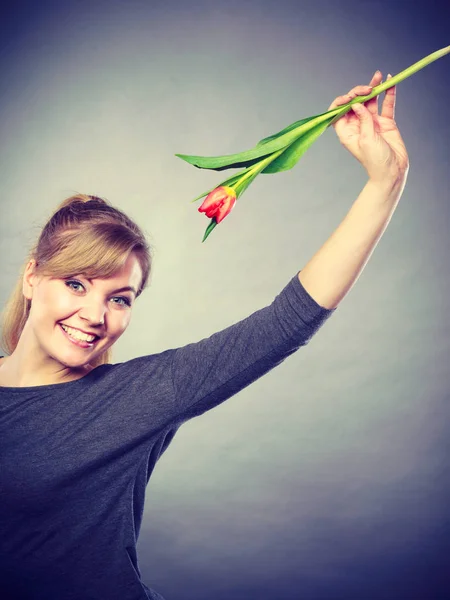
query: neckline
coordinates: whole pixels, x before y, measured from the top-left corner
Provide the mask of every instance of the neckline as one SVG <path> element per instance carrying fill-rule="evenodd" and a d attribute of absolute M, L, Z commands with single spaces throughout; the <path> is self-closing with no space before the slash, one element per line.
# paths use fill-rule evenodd
<path fill-rule="evenodd" d="M 4 386 L 0 385 L 0 392 L 28 392 L 36 390 L 49 390 L 61 387 L 61 386 L 65 387 L 74 385 L 89 377 L 98 367 L 96 367 L 90 371 L 82 377 L 74 380 L 65 382 L 32 386 Z M 4 356 L 0 356 L 0 358 L 4 358 Z"/>

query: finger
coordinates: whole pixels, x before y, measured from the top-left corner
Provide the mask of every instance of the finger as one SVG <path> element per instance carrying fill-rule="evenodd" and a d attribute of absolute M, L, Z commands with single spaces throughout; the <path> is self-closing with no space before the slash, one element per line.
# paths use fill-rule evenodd
<path fill-rule="evenodd" d="M 377 70 L 372 77 L 372 78 L 369 84 L 370 85 L 374 87 L 374 86 L 379 84 L 380 83 L 382 79 L 382 75 L 381 71 Z"/>
<path fill-rule="evenodd" d="M 337 97 L 332 103 L 328 109 L 331 110 L 339 106 L 347 103 L 353 99 L 358 96 L 369 95 L 372 90 L 372 87 L 368 85 L 359 85 L 352 89 L 348 94 L 341 96 Z"/>
<path fill-rule="evenodd" d="M 339 106 L 347 103 L 352 99 L 349 94 L 348 94 L 337 97 L 333 102 L 332 102 L 327 110 L 328 111 L 338 107 Z"/>
<path fill-rule="evenodd" d="M 395 119 L 395 113 L 396 91 L 396 87 L 395 85 L 390 88 L 386 90 L 385 95 L 382 106 L 381 116 L 386 117 L 391 119 Z M 388 80 L 392 78 L 392 75 L 388 74 L 387 79 Z"/>
<path fill-rule="evenodd" d="M 357 103 L 352 106 L 352 109 L 358 117 L 360 121 L 360 136 L 361 141 L 370 140 L 374 137 L 375 130 L 374 129 L 373 116 L 369 110 L 363 104 Z"/>
<path fill-rule="evenodd" d="M 378 114 L 378 96 L 375 97 L 366 102 L 365 105 L 372 115 Z M 381 83 L 382 79 L 382 74 L 378 69 L 374 74 L 370 82 L 370 86 L 375 87 Z"/>

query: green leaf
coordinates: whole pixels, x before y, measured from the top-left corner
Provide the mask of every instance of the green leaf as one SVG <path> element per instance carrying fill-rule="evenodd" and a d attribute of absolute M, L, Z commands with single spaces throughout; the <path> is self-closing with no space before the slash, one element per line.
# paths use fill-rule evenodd
<path fill-rule="evenodd" d="M 288 170 L 294 167 L 300 158 L 313 143 L 328 127 L 329 123 L 325 122 L 317 125 L 311 130 L 302 135 L 300 138 L 295 141 L 277 158 L 273 161 L 263 170 L 261 172 L 266 174 L 279 172 Z M 331 122 L 333 117 L 329 117 Z"/>
<path fill-rule="evenodd" d="M 215 157 L 208 157 L 188 155 L 176 154 L 174 155 L 199 168 L 219 171 L 233 168 L 246 167 L 250 167 L 259 161 L 263 157 L 268 155 L 272 152 L 268 149 L 260 150 L 253 149 L 253 150 L 248 151 L 232 155 L 227 155 Z"/>
<path fill-rule="evenodd" d="M 310 117 L 297 121 L 290 125 L 279 132 L 263 139 L 258 142 L 257 146 L 267 143 L 289 132 L 303 124 L 313 119 L 318 118 L 314 116 Z"/>
<path fill-rule="evenodd" d="M 250 167 L 260 160 L 281 149 L 289 145 L 305 132 L 314 127 L 316 119 L 320 122 L 327 121 L 338 112 L 338 109 L 334 109 L 325 113 L 297 121 L 274 136 L 270 136 L 270 141 L 263 141 L 268 139 L 261 140 L 256 147 L 250 150 L 235 154 L 215 157 L 208 157 L 178 154 L 174 155 L 199 168 L 215 170 L 220 170 L 245 166 Z"/>
<path fill-rule="evenodd" d="M 206 230 L 205 231 L 204 236 L 202 240 L 202 244 L 204 242 L 213 230 L 217 225 L 217 223 L 215 219 L 215 217 L 213 217 L 210 222 Z"/>

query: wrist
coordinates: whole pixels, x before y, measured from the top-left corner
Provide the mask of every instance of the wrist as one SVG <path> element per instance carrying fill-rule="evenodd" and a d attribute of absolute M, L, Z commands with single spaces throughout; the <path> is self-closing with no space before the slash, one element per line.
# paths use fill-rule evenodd
<path fill-rule="evenodd" d="M 369 177 L 367 184 L 371 189 L 386 197 L 386 199 L 391 196 L 397 196 L 402 193 L 407 179 L 408 170 L 407 170 L 393 174 L 388 174 L 381 178 L 373 178 Z"/>

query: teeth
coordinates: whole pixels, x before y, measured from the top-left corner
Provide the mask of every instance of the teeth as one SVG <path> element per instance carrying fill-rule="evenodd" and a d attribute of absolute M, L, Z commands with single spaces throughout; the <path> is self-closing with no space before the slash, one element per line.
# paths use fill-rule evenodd
<path fill-rule="evenodd" d="M 76 330 L 61 324 L 61 327 L 72 337 L 80 341 L 92 342 L 95 338 L 96 336 L 84 334 Z"/>

